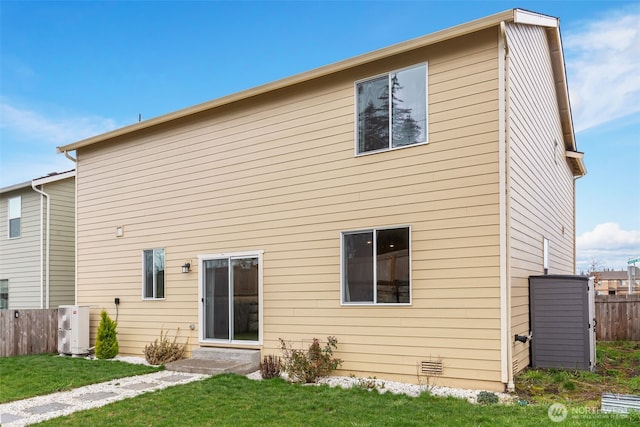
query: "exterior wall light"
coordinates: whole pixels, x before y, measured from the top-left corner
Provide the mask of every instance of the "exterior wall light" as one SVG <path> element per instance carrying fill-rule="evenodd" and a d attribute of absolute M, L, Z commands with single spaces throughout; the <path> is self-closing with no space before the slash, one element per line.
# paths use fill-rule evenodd
<path fill-rule="evenodd" d="M 190 272 L 190 268 L 191 266 L 189 262 L 187 262 L 183 265 L 182 266 L 182 273 L 188 273 Z"/>

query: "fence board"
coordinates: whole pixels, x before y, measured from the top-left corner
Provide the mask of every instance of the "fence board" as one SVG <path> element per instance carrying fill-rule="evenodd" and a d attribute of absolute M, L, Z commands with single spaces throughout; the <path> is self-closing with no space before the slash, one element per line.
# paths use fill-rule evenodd
<path fill-rule="evenodd" d="M 597 322 L 596 331 L 597 340 L 608 341 L 625 340 L 640 341 L 640 295 L 597 295 L 595 299 L 595 313 Z"/>
<path fill-rule="evenodd" d="M 58 309 L 26 309 L 24 310 L 0 310 L 0 357 L 47 353 L 57 353 L 58 319 Z"/>

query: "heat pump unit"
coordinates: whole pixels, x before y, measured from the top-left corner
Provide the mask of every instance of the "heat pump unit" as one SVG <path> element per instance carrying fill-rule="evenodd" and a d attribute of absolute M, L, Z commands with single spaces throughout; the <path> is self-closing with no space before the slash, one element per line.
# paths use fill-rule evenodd
<path fill-rule="evenodd" d="M 58 311 L 58 352 L 62 355 L 85 355 L 89 353 L 89 306 L 77 306 L 59 306 Z"/>

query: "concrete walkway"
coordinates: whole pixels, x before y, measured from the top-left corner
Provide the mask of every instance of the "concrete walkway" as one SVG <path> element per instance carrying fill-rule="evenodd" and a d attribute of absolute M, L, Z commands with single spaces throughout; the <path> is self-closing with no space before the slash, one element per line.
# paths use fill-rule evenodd
<path fill-rule="evenodd" d="M 180 373 L 169 371 L 162 371 L 154 373 L 118 379 L 82 387 L 65 392 L 61 392 L 3 404 L 0 405 L 0 426 L 5 427 L 19 427 L 70 414 L 74 412 L 103 406 L 113 402 L 136 396 L 148 392 L 158 390 L 175 385 L 184 384 L 204 379 L 211 375 L 192 373 Z"/>

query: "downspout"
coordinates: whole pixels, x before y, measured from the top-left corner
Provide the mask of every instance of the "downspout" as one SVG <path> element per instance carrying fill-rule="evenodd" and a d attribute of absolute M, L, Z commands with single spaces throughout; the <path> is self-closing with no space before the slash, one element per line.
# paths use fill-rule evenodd
<path fill-rule="evenodd" d="M 502 380 L 506 385 L 507 391 L 511 392 L 515 390 L 513 370 L 513 348 L 511 338 L 511 281 L 510 258 L 510 201 L 509 156 L 509 128 L 508 124 L 509 110 L 509 98 L 508 94 L 509 82 L 508 64 L 509 58 L 509 50 L 507 42 L 505 21 L 501 21 L 500 26 L 500 32 L 498 44 L 499 80 L 499 142 L 500 204 L 500 267 L 501 331 L 501 356 Z"/>
<path fill-rule="evenodd" d="M 76 175 L 74 181 L 74 304 L 78 306 L 78 261 L 78 229 L 77 231 L 78 223 L 77 217 L 78 205 L 77 201 L 78 199 L 78 175 L 77 158 L 72 157 L 66 150 L 62 153 L 70 160 L 74 163 L 76 171 Z"/>
<path fill-rule="evenodd" d="M 46 210 L 46 240 L 45 259 L 44 263 L 45 267 L 45 282 L 46 304 L 43 304 L 42 285 L 42 271 L 41 274 L 41 308 L 49 309 L 50 294 L 49 296 L 50 288 L 50 271 L 49 267 L 50 263 L 50 196 L 42 190 L 37 189 L 33 181 L 31 184 L 33 190 L 41 195 L 41 227 L 42 225 L 42 199 L 43 195 L 47 199 Z M 42 227 L 41 229 L 41 264 L 42 262 Z M 40 187 L 44 188 L 44 184 Z"/>

